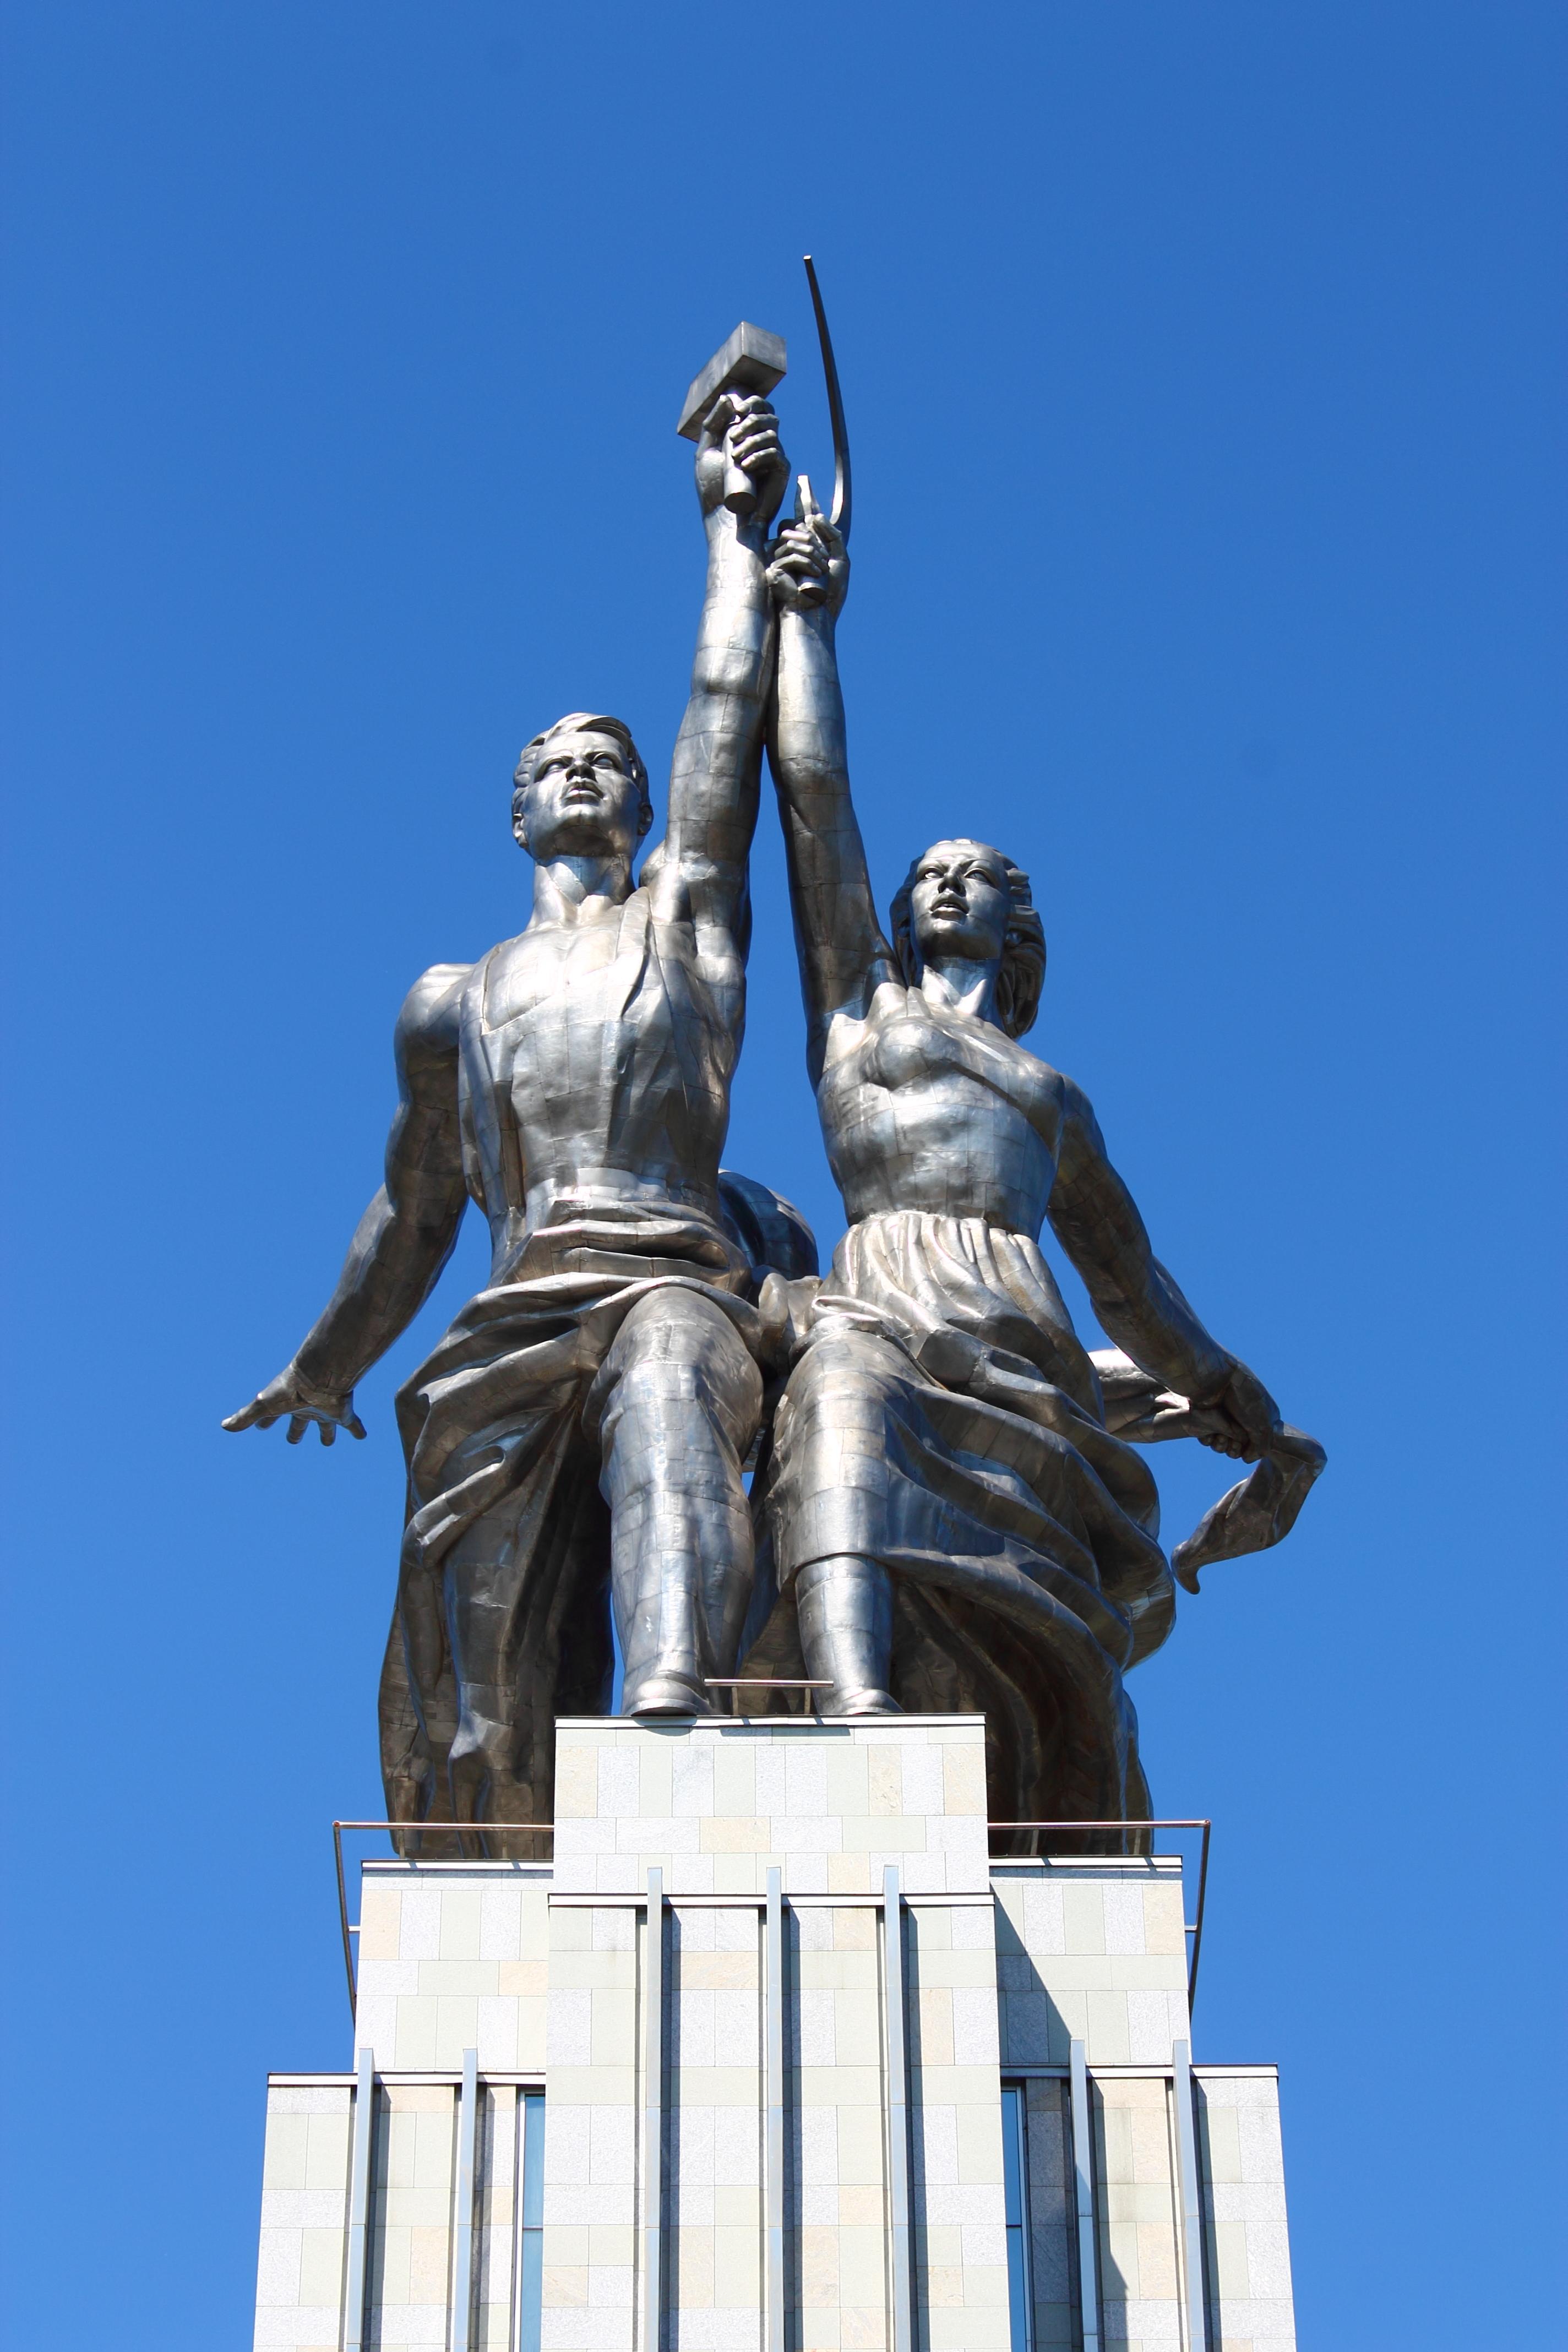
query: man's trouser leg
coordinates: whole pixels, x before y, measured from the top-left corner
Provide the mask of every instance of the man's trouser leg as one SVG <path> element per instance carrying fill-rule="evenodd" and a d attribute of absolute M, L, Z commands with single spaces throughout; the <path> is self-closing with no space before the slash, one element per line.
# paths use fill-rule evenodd
<path fill-rule="evenodd" d="M 596 1383 L 603 1453 L 601 1488 L 612 1513 L 612 1590 L 624 1664 L 623 1713 L 688 1713 L 709 1708 L 704 1677 L 732 1671 L 754 1571 L 752 1531 L 741 1467 L 761 1419 L 763 1387 L 759 1370 L 723 1310 L 692 1291 L 669 1289 L 649 1294 L 626 1316 Z"/>

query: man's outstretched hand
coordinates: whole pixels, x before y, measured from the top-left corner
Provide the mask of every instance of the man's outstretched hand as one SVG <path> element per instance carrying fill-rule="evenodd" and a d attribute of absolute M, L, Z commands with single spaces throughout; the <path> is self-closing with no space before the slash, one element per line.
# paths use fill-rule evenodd
<path fill-rule="evenodd" d="M 367 1432 L 353 1409 L 353 1391 L 331 1391 L 308 1381 L 292 1364 L 268 1384 L 247 1406 L 223 1421 L 223 1429 L 237 1433 L 254 1426 L 267 1428 L 281 1418 L 289 1417 L 288 1443 L 299 1444 L 311 1423 L 318 1426 L 322 1445 L 331 1445 L 341 1426 L 356 1439 L 363 1439 Z"/>

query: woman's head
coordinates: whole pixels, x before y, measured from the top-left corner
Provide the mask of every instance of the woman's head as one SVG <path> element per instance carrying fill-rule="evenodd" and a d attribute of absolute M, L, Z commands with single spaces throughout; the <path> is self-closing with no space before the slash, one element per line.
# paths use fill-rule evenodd
<path fill-rule="evenodd" d="M 945 962 L 994 963 L 996 969 L 995 1005 L 997 1024 L 1013 1038 L 1023 1035 L 1035 1021 L 1046 968 L 1046 946 L 1041 920 L 1034 907 L 1027 876 L 993 846 L 963 837 L 937 843 L 913 864 L 890 908 L 892 947 L 906 984 L 915 987 L 926 964 L 941 969 Z"/>

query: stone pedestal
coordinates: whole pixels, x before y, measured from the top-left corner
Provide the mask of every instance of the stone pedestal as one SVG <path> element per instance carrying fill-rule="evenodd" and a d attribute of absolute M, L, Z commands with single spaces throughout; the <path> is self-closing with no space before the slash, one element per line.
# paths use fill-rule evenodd
<path fill-rule="evenodd" d="M 979 1717 L 667 1723 L 561 1722 L 554 1862 L 367 1862 L 363 1870 L 353 2072 L 270 2078 L 257 2347 L 451 2347 L 451 2352 L 978 2352 L 1026 2346 L 1289 2352 L 1294 2342 L 1274 2070 L 1191 2065 L 1181 1864 L 1173 1858 L 990 1862 Z"/>

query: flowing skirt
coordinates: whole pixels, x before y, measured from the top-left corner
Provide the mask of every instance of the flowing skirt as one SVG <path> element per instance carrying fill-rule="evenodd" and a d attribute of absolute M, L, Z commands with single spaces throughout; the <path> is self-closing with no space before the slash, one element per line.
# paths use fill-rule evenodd
<path fill-rule="evenodd" d="M 746 1670 L 803 1673 L 791 1593 L 794 1575 L 809 1562 L 848 1554 L 880 1561 L 895 1580 L 893 1695 L 911 1711 L 985 1713 L 991 1817 L 1009 1821 L 1120 1821 L 1149 1814 L 1123 1671 L 1163 1641 L 1174 1618 L 1172 1574 L 1158 1540 L 1158 1490 L 1140 1454 L 1105 1431 L 1093 1370 L 1036 1244 L 975 1220 L 905 1211 L 871 1217 L 850 1230 L 814 1304 L 808 1339 L 778 1406 L 763 1486 L 779 1597 Z M 1139 1843 L 1084 1835 L 1087 1851 Z"/>

